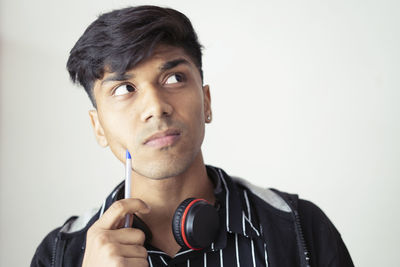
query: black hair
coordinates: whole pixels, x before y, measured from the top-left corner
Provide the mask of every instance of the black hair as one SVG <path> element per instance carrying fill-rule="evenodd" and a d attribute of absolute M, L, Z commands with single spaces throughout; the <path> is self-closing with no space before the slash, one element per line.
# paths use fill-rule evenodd
<path fill-rule="evenodd" d="M 89 97 L 94 107 L 97 108 L 93 92 L 93 87 L 95 80 L 103 78 L 105 70 L 122 74 L 131 69 L 144 60 L 151 56 L 155 47 L 161 44 L 169 45 L 182 48 L 192 59 L 199 70 L 202 79 L 203 79 L 202 64 L 202 47 L 190 21 L 185 15 L 178 11 L 170 8 L 164 8 L 156 6 L 146 5 L 142 6 L 132 7 L 116 10 L 100 15 L 86 30 L 72 49 L 67 64 L 67 68 L 73 82 L 78 83 L 83 86 Z"/>

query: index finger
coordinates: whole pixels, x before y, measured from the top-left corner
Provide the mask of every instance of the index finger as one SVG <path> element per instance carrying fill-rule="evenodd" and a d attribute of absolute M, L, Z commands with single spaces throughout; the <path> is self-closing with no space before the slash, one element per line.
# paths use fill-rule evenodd
<path fill-rule="evenodd" d="M 96 223 L 99 228 L 111 230 L 117 229 L 120 221 L 125 219 L 125 214 L 132 214 L 137 212 L 144 213 L 148 213 L 150 210 L 149 206 L 143 201 L 139 199 L 128 198 L 126 199 L 122 199 L 114 202 L 104 213 Z"/>

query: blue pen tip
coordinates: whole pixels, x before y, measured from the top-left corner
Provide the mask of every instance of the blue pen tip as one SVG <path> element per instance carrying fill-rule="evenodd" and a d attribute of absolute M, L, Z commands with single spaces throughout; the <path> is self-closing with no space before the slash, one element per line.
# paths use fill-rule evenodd
<path fill-rule="evenodd" d="M 126 150 L 126 157 L 127 159 L 131 159 L 131 156 L 128 150 Z"/>

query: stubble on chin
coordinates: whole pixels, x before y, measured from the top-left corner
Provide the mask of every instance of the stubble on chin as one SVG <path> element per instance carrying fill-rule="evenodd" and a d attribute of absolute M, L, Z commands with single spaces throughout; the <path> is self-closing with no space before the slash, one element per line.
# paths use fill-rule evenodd
<path fill-rule="evenodd" d="M 144 163 L 134 164 L 133 167 L 133 171 L 144 177 L 155 180 L 160 180 L 178 176 L 182 174 L 188 170 L 195 159 L 196 155 L 191 156 L 181 157 L 174 157 L 172 156 L 167 159 L 149 161 Z"/>

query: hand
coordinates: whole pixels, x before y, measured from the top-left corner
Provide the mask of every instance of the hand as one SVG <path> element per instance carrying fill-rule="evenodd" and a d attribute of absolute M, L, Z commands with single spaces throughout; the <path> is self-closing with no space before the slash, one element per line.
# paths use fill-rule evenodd
<path fill-rule="evenodd" d="M 86 243 L 86 247 L 83 260 L 82 267 L 148 267 L 147 256 L 147 251 L 143 245 L 145 240 L 145 235 L 143 231 L 133 228 L 121 228 L 124 224 L 126 214 L 131 214 L 131 224 L 133 219 L 132 214 L 136 212 L 143 213 L 147 213 L 151 210 L 144 202 L 138 199 L 129 198 L 131 199 L 122 199 L 113 203 L 100 218 L 88 229 Z"/>

